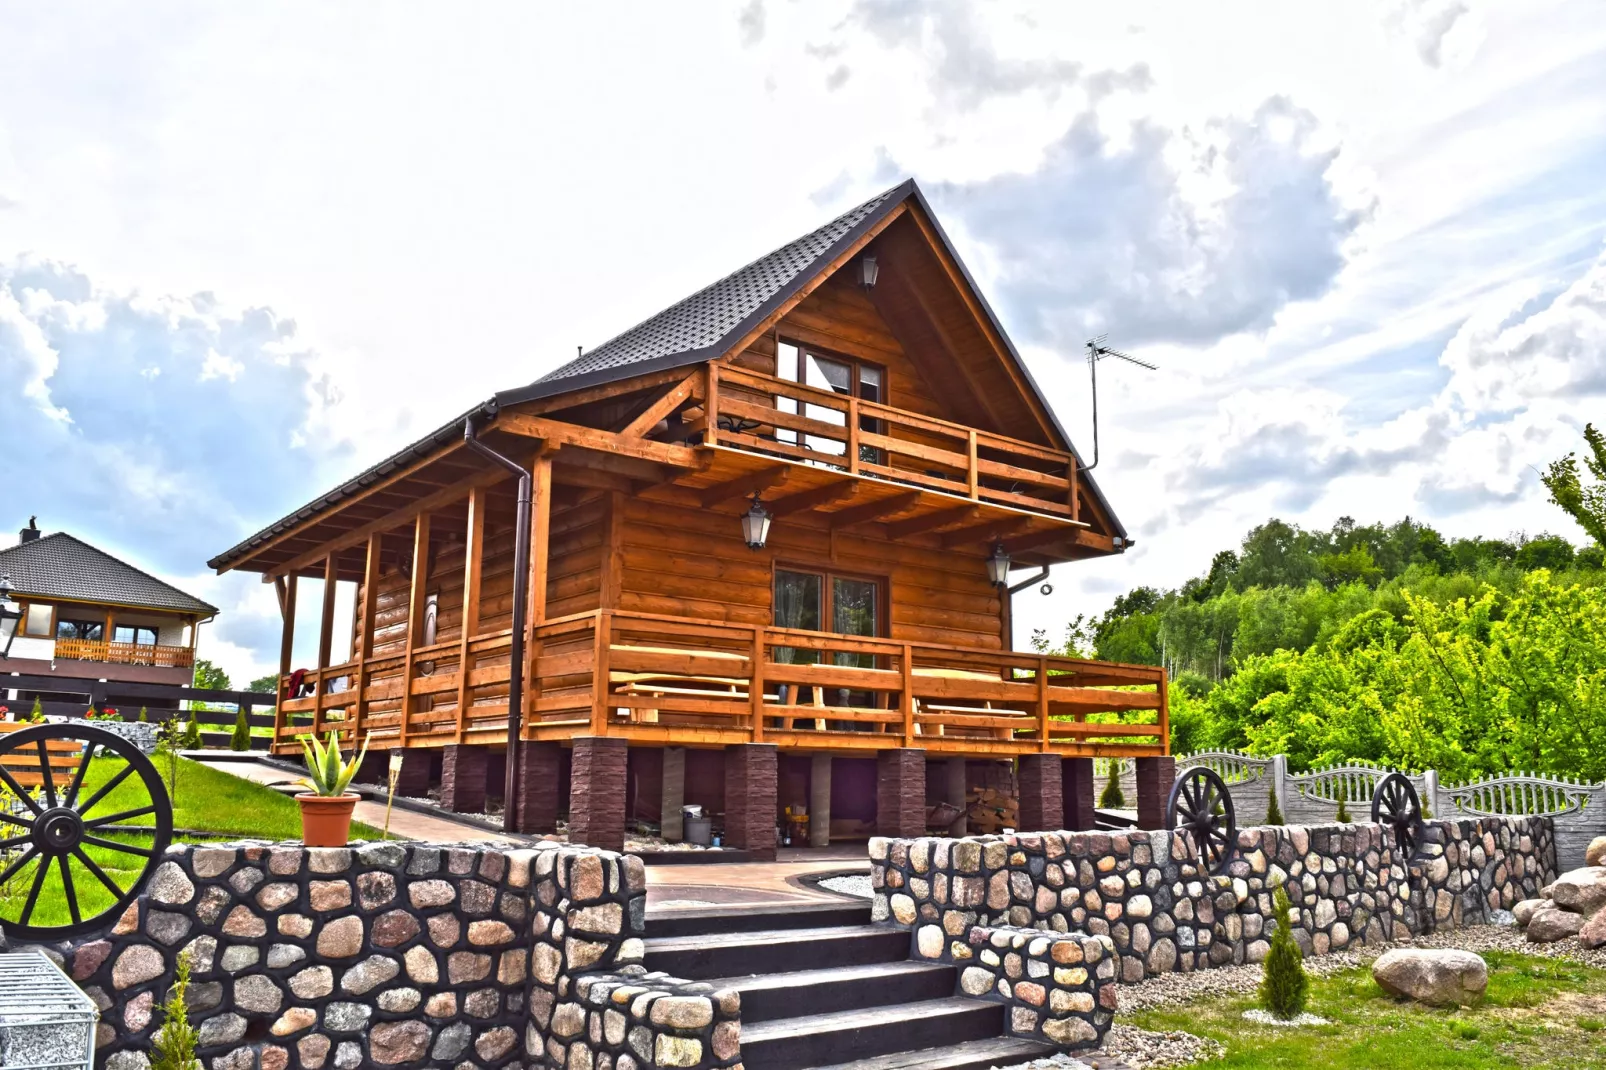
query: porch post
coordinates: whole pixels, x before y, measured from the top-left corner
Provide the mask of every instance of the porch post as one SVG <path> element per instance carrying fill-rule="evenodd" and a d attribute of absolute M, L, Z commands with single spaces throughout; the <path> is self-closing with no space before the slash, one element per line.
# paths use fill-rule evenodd
<path fill-rule="evenodd" d="M 571 761 L 569 830 L 571 842 L 618 851 L 623 851 L 626 819 L 627 744 L 623 737 L 580 736 L 574 739 Z"/>
<path fill-rule="evenodd" d="M 411 686 L 414 674 L 415 650 L 420 643 L 425 625 L 430 535 L 430 514 L 421 511 L 416 518 L 415 525 L 403 669 L 401 676 L 400 720 L 397 746 L 406 747 L 410 714 L 413 709 Z"/>
<path fill-rule="evenodd" d="M 1095 828 L 1096 821 L 1095 817 L 1096 789 L 1092 757 L 1063 757 L 1061 763 L 1062 796 L 1064 811 L 1064 829 L 1072 831 L 1088 831 Z"/>
<path fill-rule="evenodd" d="M 336 555 L 332 553 L 325 558 L 324 579 L 317 666 L 320 670 L 328 668 L 331 663 L 333 623 L 337 582 L 337 564 Z"/>
<path fill-rule="evenodd" d="M 1135 761 L 1138 810 L 1138 828 L 1142 830 L 1156 830 L 1165 827 L 1165 809 L 1167 800 L 1175 779 L 1175 759 L 1170 756 L 1138 758 Z"/>
<path fill-rule="evenodd" d="M 279 592 L 282 618 L 279 680 L 276 687 L 277 701 L 275 713 L 275 744 L 279 741 L 280 735 L 287 722 L 287 714 L 284 708 L 284 701 L 292 696 L 288 694 L 285 679 L 291 671 L 296 608 L 297 576 L 293 572 L 283 579 Z"/>
<path fill-rule="evenodd" d="M 925 750 L 918 748 L 897 748 L 878 752 L 877 787 L 877 834 L 890 837 L 915 837 L 924 834 L 926 811 L 925 778 Z"/>
<path fill-rule="evenodd" d="M 440 789 L 440 803 L 443 808 L 456 812 L 469 813 L 483 812 L 486 800 L 486 786 L 489 763 L 489 747 L 457 744 L 442 748 L 442 767 Z"/>
<path fill-rule="evenodd" d="M 362 738 L 368 704 L 365 691 L 368 683 L 366 661 L 372 657 L 383 539 L 381 533 L 373 532 L 367 540 L 360 602 L 356 611 L 358 636 L 357 651 L 356 697 L 352 714 L 354 739 Z"/>
<path fill-rule="evenodd" d="M 964 757 L 947 758 L 946 765 L 946 801 L 959 808 L 961 814 L 949 825 L 948 834 L 954 836 L 963 836 L 968 834 L 968 812 L 967 799 L 969 787 L 968 778 L 968 762 Z"/>
<path fill-rule="evenodd" d="M 685 747 L 666 747 L 663 751 L 663 761 L 661 795 L 661 834 L 663 839 L 670 842 L 680 842 L 684 835 L 681 808 L 684 802 Z"/>
<path fill-rule="evenodd" d="M 402 751 L 402 767 L 397 777 L 395 790 L 397 795 L 418 798 L 426 795 L 431 777 L 431 750 L 424 748 L 407 748 Z"/>
<path fill-rule="evenodd" d="M 1064 816 L 1061 755 L 1051 754 L 1023 755 L 1019 760 L 1019 821 L 1021 832 L 1056 831 L 1062 828 Z"/>
<path fill-rule="evenodd" d="M 467 527 L 464 548 L 464 586 L 459 643 L 456 733 L 456 741 L 460 746 L 465 738 L 470 697 L 470 677 L 476 661 L 471 651 L 471 643 L 480 626 L 483 547 L 487 488 L 477 487 L 470 492 L 467 507 Z"/>
<path fill-rule="evenodd" d="M 811 758 L 809 813 L 809 847 L 829 846 L 830 836 L 832 786 L 832 756 L 816 754 Z"/>
<path fill-rule="evenodd" d="M 512 808 L 516 819 L 515 830 L 522 833 L 545 833 L 555 831 L 560 809 L 560 779 L 564 754 L 561 745 L 551 742 L 522 741 L 517 744 L 516 758 L 519 770 L 515 785 L 504 785 L 504 806 Z"/>
<path fill-rule="evenodd" d="M 748 851 L 757 861 L 774 861 L 776 857 L 776 827 L 778 807 L 778 748 L 773 744 L 750 743 L 728 745 L 725 749 L 725 838 L 730 846 Z"/>

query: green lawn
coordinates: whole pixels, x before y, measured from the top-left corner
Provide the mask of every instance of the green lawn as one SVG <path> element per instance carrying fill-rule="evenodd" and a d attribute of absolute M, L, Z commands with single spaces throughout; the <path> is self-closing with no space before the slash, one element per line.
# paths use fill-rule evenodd
<path fill-rule="evenodd" d="M 1148 1030 L 1181 1030 L 1215 1039 L 1227 1047 L 1225 1057 L 1197 1065 L 1244 1070 L 1314 1070 L 1341 1067 L 1363 1070 L 1414 1070 L 1606 1066 L 1606 972 L 1560 960 L 1497 952 L 1482 953 L 1490 969 L 1489 991 L 1481 1007 L 1460 1009 L 1436 1009 L 1392 1000 L 1374 982 L 1367 967 L 1313 980 L 1310 1012 L 1331 1020 L 1332 1025 L 1300 1028 L 1261 1027 L 1240 1017 L 1255 1002 L 1248 996 L 1224 997 L 1119 1016 L 1118 1020 Z"/>
<path fill-rule="evenodd" d="M 238 777 L 180 758 L 176 791 L 171 790 L 174 830 L 195 830 L 195 834 L 175 832 L 174 841 L 210 842 L 235 839 L 296 840 L 301 834 L 298 806 L 292 798 Z M 84 846 L 84 853 L 116 886 L 130 888 L 143 868 L 150 838 L 135 831 L 101 834 L 101 838 L 125 846 L 127 850 L 91 844 Z M 30 922 L 43 925 L 65 924 L 71 921 L 58 862 L 45 876 Z M 73 857 L 68 867 L 84 916 L 93 915 L 114 902 L 115 896 L 81 860 Z M 0 886 L 0 916 L 18 921 L 38 875 L 39 862 L 30 860 Z M 143 807 L 148 801 L 142 784 L 129 776 L 94 805 L 86 815 L 90 821 Z M 87 801 L 127 765 L 119 759 L 100 757 L 92 760 L 78 797 Z M 380 839 L 381 831 L 354 821 L 351 834 L 354 839 Z M 152 825 L 153 816 L 141 815 L 117 821 L 119 827 Z M 12 845 L 0 863 L 1 871 L 21 856 L 21 845 Z M 166 782 L 169 767 L 165 757 L 155 761 Z M 10 836 L 24 831 L 10 826 Z"/>

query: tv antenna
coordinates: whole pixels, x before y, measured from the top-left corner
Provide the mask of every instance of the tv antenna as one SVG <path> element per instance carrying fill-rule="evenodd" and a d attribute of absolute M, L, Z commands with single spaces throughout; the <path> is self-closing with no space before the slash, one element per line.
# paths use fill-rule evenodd
<path fill-rule="evenodd" d="M 1158 371 L 1157 366 L 1137 358 L 1107 345 L 1108 334 L 1102 334 L 1086 342 L 1091 385 L 1092 417 L 1092 428 L 1094 452 L 1093 462 L 1080 470 L 1086 472 L 1096 468 L 1099 462 L 1098 409 L 1096 368 L 1098 362 L 1107 357 L 1115 357 L 1151 371 Z"/>

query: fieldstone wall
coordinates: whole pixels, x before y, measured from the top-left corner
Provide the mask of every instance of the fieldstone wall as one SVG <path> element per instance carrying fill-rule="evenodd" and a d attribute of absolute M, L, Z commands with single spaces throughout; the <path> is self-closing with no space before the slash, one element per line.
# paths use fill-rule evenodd
<path fill-rule="evenodd" d="M 973 925 L 952 933 L 940 924 L 920 924 L 913 933 L 913 959 L 951 963 L 959 969 L 958 989 L 963 994 L 1004 1003 L 1008 1007 L 1007 1026 L 1010 1035 L 1042 1041 L 1069 1049 L 1096 1046 L 1108 1030 L 1118 1003 L 1114 986 L 1117 957 L 1110 937 L 1044 933 L 1035 929 Z"/>
<path fill-rule="evenodd" d="M 694 1067 L 729 1066 L 739 1061 L 740 993 L 734 989 L 716 990 L 707 983 L 684 981 L 637 965 L 624 967 L 619 972 L 581 977 L 575 984 L 576 1002 L 561 1005 L 546 1043 L 551 1065 L 600 1070 L 632 1070 L 637 1067 Z"/>
<path fill-rule="evenodd" d="M 576 1014 L 585 1025 L 586 975 L 637 976 L 643 952 L 646 876 L 639 859 L 581 847 L 555 845 L 506 851 L 467 846 L 372 843 L 337 849 L 306 848 L 299 844 L 244 843 L 224 846 L 174 845 L 143 894 L 106 933 L 48 948 L 101 1009 L 96 1065 L 114 1070 L 143 1070 L 180 952 L 192 960 L 190 1003 L 205 1070 L 345 1070 L 399 1066 L 451 1067 L 462 1070 L 558 1066 L 571 1070 L 632 1070 L 643 1065 L 720 1066 L 736 1005 L 709 1012 L 706 1028 L 689 1026 L 696 1011 L 654 1016 L 651 999 L 619 1048 L 608 1029 L 566 1031 Z M 671 1037 L 665 1050 L 684 1060 L 697 1043 L 699 1059 L 657 1064 L 626 1054 L 642 1048 L 657 1053 L 660 1034 Z M 683 982 L 653 974 L 652 987 L 680 997 Z"/>
<path fill-rule="evenodd" d="M 1285 884 L 1298 921 L 1294 935 L 1308 954 L 1324 954 L 1359 943 L 1382 943 L 1401 933 L 1477 921 L 1534 893 L 1555 874 L 1554 836 L 1546 817 L 1428 822 L 1421 851 L 1411 860 L 1400 858 L 1385 827 L 1369 824 L 1240 829 L 1237 854 L 1224 875 L 1212 876 L 1193 864 L 1185 835 L 1167 831 L 1119 833 L 1060 832 L 960 838 L 872 839 L 873 918 L 917 930 L 932 924 L 946 933 L 964 933 L 978 925 L 1109 937 L 1116 953 L 1119 980 L 1261 960 L 1268 951 L 1273 888 Z"/>

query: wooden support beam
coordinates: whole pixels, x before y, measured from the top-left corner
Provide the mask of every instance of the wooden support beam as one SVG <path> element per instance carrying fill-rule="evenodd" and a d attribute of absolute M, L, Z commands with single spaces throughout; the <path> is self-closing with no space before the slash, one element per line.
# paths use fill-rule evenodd
<path fill-rule="evenodd" d="M 361 738 L 368 705 L 366 694 L 368 680 L 366 663 L 373 655 L 380 574 L 382 565 L 383 535 L 376 532 L 369 536 L 366 549 L 363 575 L 359 597 L 358 622 L 356 694 L 353 716 L 353 743 Z"/>
<path fill-rule="evenodd" d="M 784 482 L 795 469 L 790 465 L 778 465 L 740 476 L 712 486 L 699 492 L 701 504 L 706 509 L 733 498 L 738 498 L 761 492 Z"/>
<path fill-rule="evenodd" d="M 1035 517 L 1021 515 L 1000 518 L 961 528 L 944 534 L 942 538 L 942 545 L 944 549 L 979 543 L 988 543 L 1019 531 L 1033 524 Z"/>
<path fill-rule="evenodd" d="M 536 629 L 545 622 L 547 615 L 552 509 L 554 459 L 553 450 L 538 450 L 531 466 L 532 486 L 530 529 L 530 569 L 525 650 L 524 679 L 523 724 L 529 725 L 533 709 L 541 694 L 542 681 L 535 670 L 539 662 L 541 644 L 535 637 Z"/>
<path fill-rule="evenodd" d="M 263 575 L 264 582 L 271 580 L 274 587 L 282 619 L 286 616 L 287 601 L 285 580 L 282 575 Z"/>
<path fill-rule="evenodd" d="M 1110 537 L 1096 534 L 1081 527 L 1066 526 L 1004 539 L 1005 551 L 1012 554 L 1019 552 L 1056 544 L 1066 544 L 1107 553 L 1114 553 L 1113 542 Z"/>
<path fill-rule="evenodd" d="M 980 510 L 978 506 L 964 506 L 956 508 L 941 510 L 886 525 L 888 536 L 893 539 L 899 539 L 912 535 L 936 530 L 973 519 L 979 514 Z"/>
<path fill-rule="evenodd" d="M 665 419 L 692 396 L 699 373 L 693 373 L 662 395 L 638 415 L 619 433 L 626 438 L 639 438 L 645 436 L 660 421 Z"/>
<path fill-rule="evenodd" d="M 463 742 L 467 726 L 470 680 L 475 661 L 471 648 L 471 641 L 478 631 L 480 625 L 484 540 L 488 494 L 486 488 L 475 488 L 469 496 L 464 552 L 464 578 L 459 647 L 456 734 L 457 744 Z"/>
<path fill-rule="evenodd" d="M 569 446 L 689 469 L 700 468 L 703 463 L 694 448 L 660 443 L 638 438 L 629 438 L 610 432 L 517 413 L 503 412 L 490 427 L 507 433 L 536 438 L 555 446 Z"/>
<path fill-rule="evenodd" d="M 833 529 L 839 529 L 876 520 L 902 512 L 920 501 L 921 491 L 908 491 L 843 509 L 830 514 L 830 524 Z"/>
<path fill-rule="evenodd" d="M 766 503 L 766 507 L 772 516 L 778 518 L 847 499 L 855 495 L 862 485 L 852 480 L 847 480 L 806 491 L 800 492 Z"/>
<path fill-rule="evenodd" d="M 324 581 L 320 626 L 317 667 L 321 670 L 329 667 L 331 660 L 335 604 L 335 596 L 337 589 L 337 555 L 331 552 L 325 560 Z"/>
<path fill-rule="evenodd" d="M 291 670 L 296 610 L 298 579 L 293 573 L 284 582 L 284 618 L 281 636 L 280 665 L 280 675 L 287 675 Z"/>
<path fill-rule="evenodd" d="M 415 521 L 414 541 L 407 616 L 406 641 L 401 682 L 400 715 L 398 729 L 398 746 L 406 747 L 410 715 L 413 705 L 411 690 L 414 668 L 414 650 L 422 644 L 427 593 L 430 531 L 430 513 L 420 512 Z"/>

